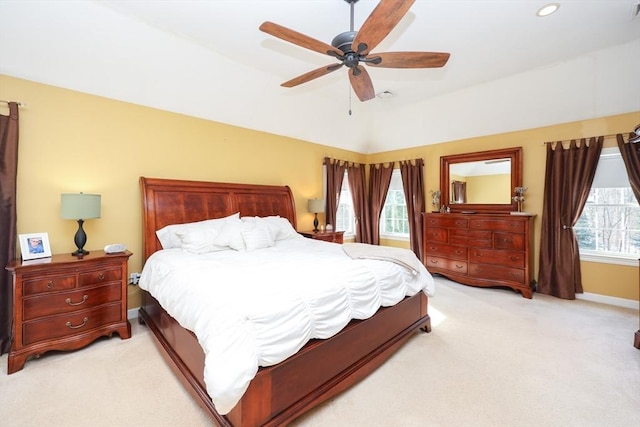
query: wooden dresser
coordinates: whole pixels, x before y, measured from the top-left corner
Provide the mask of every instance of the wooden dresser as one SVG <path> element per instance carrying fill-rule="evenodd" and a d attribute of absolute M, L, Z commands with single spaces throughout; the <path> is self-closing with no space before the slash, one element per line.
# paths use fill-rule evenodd
<path fill-rule="evenodd" d="M 497 214 L 424 213 L 424 264 L 431 273 L 437 273 L 464 284 L 483 287 L 502 286 L 509 287 L 522 293 L 524 297 L 531 298 L 535 285 L 533 274 L 534 263 L 533 256 L 533 228 L 534 216 Z"/>
<path fill-rule="evenodd" d="M 92 251 L 80 259 L 69 254 L 54 255 L 50 258 L 22 262 L 18 259 L 9 263 L 6 268 L 13 276 L 13 316 L 12 343 L 8 359 L 8 374 L 21 370 L 29 356 L 39 357 L 42 353 L 52 350 L 74 350 L 85 346 L 101 336 L 109 336 L 116 332 L 123 339 L 131 337 L 130 325 L 127 319 L 127 262 L 132 253 L 128 251 L 115 254 L 106 254 L 102 251 Z"/>

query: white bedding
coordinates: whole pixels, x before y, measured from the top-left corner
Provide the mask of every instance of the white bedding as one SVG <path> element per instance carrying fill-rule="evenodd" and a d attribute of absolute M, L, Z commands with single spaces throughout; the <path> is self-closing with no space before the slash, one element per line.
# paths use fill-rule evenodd
<path fill-rule="evenodd" d="M 165 310 L 184 327 L 194 332 L 205 353 L 204 377 L 207 391 L 220 414 L 227 414 L 241 398 L 259 367 L 277 364 L 297 352 L 309 339 L 330 337 L 340 331 L 352 318 L 364 319 L 373 315 L 380 306 L 389 306 L 420 291 L 432 296 L 434 289 L 434 280 L 423 266 L 417 275 L 395 263 L 376 260 L 353 260 L 344 253 L 341 245 L 301 237 L 277 241 L 273 247 L 252 251 L 231 250 L 196 254 L 178 249 L 166 249 L 155 253 L 146 261 L 139 284 L 156 298 Z"/>

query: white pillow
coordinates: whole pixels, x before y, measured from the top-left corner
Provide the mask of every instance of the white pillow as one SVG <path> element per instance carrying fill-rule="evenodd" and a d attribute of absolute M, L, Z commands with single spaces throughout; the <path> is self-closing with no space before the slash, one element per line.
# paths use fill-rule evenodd
<path fill-rule="evenodd" d="M 226 221 L 232 219 L 239 219 L 239 212 L 226 217 L 196 222 L 180 224 L 174 224 L 166 226 L 161 229 L 156 231 L 156 234 L 164 250 L 165 249 L 178 248 L 182 246 L 182 241 L 180 237 L 177 233 L 185 234 L 191 232 L 195 232 L 207 229 L 208 228 L 213 228 L 219 231 Z"/>
<path fill-rule="evenodd" d="M 241 233 L 245 244 L 246 250 L 249 251 L 271 247 L 276 243 L 271 232 L 267 224 L 260 221 L 256 221 L 254 222 L 243 222 L 241 229 Z"/>
<path fill-rule="evenodd" d="M 181 248 L 185 251 L 197 254 L 227 250 L 231 249 L 227 246 L 219 246 L 213 243 L 215 238 L 219 233 L 215 228 L 207 228 L 207 229 L 175 233 L 181 238 Z"/>
<path fill-rule="evenodd" d="M 275 236 L 275 240 L 285 240 L 293 238 L 303 237 L 295 230 L 291 224 L 288 219 L 277 216 L 270 216 L 263 219 L 276 228 L 277 228 L 278 232 Z"/>
<path fill-rule="evenodd" d="M 219 233 L 214 237 L 213 244 L 220 246 L 227 246 L 238 251 L 242 251 L 246 249 L 244 241 L 241 233 L 242 221 L 237 217 L 229 218 L 219 230 Z"/>
<path fill-rule="evenodd" d="M 277 216 L 269 216 L 267 217 L 243 217 L 240 219 L 244 222 L 261 222 L 267 226 L 273 236 L 275 241 L 299 237 L 302 237 L 292 226 L 288 219 Z"/>

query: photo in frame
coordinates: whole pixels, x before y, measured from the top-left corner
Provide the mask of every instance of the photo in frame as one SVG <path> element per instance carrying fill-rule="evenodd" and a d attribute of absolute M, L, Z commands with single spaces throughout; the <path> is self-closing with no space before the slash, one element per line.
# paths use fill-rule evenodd
<path fill-rule="evenodd" d="M 19 234 L 19 239 L 21 250 L 23 260 L 29 260 L 50 257 L 52 256 L 48 237 L 48 233 L 44 232 L 39 233 Z"/>

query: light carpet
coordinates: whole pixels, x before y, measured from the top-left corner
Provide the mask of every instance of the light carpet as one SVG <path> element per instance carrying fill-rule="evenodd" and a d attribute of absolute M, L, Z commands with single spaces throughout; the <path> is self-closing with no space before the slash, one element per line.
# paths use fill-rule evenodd
<path fill-rule="evenodd" d="M 529 300 L 510 290 L 468 287 L 437 277 L 437 294 L 429 301 L 433 330 L 430 334 L 418 333 L 387 362 L 363 381 L 294 421 L 293 426 L 433 427 L 608 426 L 615 427 L 640 426 L 640 350 L 633 348 L 633 334 L 638 328 L 638 311 L 580 300 L 568 301 L 538 294 Z M 0 356 L 0 425 L 7 427 L 56 426 L 209 426 L 214 424 L 191 398 L 162 359 L 147 328 L 133 321 L 131 340 L 101 339 L 81 350 L 70 352 L 50 352 L 35 360 L 29 360 L 22 371 L 7 376 L 7 355 Z"/>

